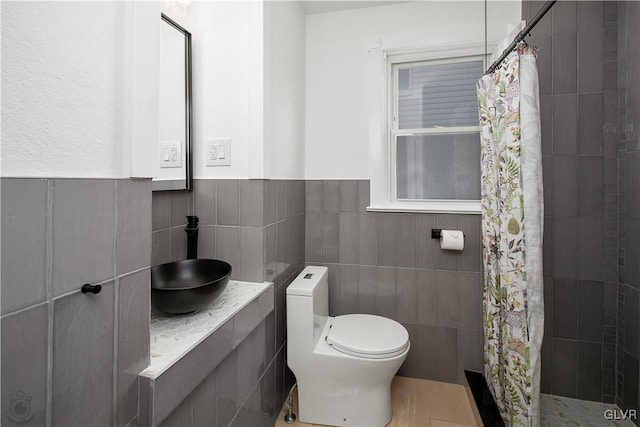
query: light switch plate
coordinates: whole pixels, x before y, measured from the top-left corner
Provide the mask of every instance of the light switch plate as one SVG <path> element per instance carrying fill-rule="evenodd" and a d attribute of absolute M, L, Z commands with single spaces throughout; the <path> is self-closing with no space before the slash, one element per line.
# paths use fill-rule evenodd
<path fill-rule="evenodd" d="M 214 138 L 206 139 L 205 147 L 206 149 L 205 157 L 206 161 L 206 166 L 225 166 L 231 164 L 231 138 L 225 137 L 227 138 Z"/>
<path fill-rule="evenodd" d="M 182 167 L 182 141 L 162 141 L 160 144 L 160 151 L 159 155 L 160 159 L 160 168 L 178 168 Z"/>

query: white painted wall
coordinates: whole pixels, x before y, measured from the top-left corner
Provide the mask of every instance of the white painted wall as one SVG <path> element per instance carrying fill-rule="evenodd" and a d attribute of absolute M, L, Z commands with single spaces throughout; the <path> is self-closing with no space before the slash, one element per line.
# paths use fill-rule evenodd
<path fill-rule="evenodd" d="M 163 3 L 163 11 L 192 33 L 193 55 L 194 159 L 194 178 L 266 178 L 299 179 L 304 177 L 304 118 L 305 14 L 299 2 L 289 1 L 264 3 L 253 1 L 219 2 L 193 2 L 187 8 L 173 1 Z M 230 136 L 232 142 L 231 166 L 205 166 L 206 139 Z"/>
<path fill-rule="evenodd" d="M 136 136 L 148 139 L 154 136 L 134 125 L 134 110 L 145 101 L 134 95 L 134 75 L 136 40 L 136 25 L 144 21 L 144 14 L 159 12 L 150 3 L 138 9 L 133 3 L 118 2 L 2 2 L 2 176 L 28 177 L 127 177 L 134 174 L 133 141 Z M 149 128 L 148 115 L 138 113 L 138 124 Z"/>
<path fill-rule="evenodd" d="M 305 97 L 305 49 L 306 17 L 302 3 L 297 1 L 279 1 L 270 3 L 270 14 L 265 15 L 270 21 L 268 27 L 270 33 L 269 48 L 265 59 L 269 69 L 266 75 L 270 85 L 265 91 L 270 98 L 265 115 L 267 119 L 265 142 L 269 148 L 266 154 L 270 159 L 270 177 L 276 179 L 304 179 Z"/>
<path fill-rule="evenodd" d="M 383 94 L 373 93 L 368 83 L 373 72 L 368 50 L 378 42 L 384 47 L 411 48 L 484 41 L 484 1 L 426 1 L 308 15 L 306 25 L 306 79 L 305 178 L 310 179 L 365 179 L 370 177 L 370 136 L 372 132 L 369 107 Z M 488 38 L 493 39 L 505 37 L 511 26 L 520 23 L 521 9 L 520 1 L 490 2 L 488 9 Z"/>
<path fill-rule="evenodd" d="M 7 2 L 2 4 L 2 176 L 72 177 L 109 177 L 154 176 L 158 168 L 159 16 L 161 10 L 189 30 L 193 36 L 194 177 L 230 178 L 269 177 L 302 178 L 304 168 L 304 14 L 297 2 L 274 3 L 273 24 L 260 1 L 230 1 L 194 2 L 185 7 L 174 1 L 158 2 Z M 232 166 L 227 167 L 205 167 L 206 138 L 231 137 Z"/>
<path fill-rule="evenodd" d="M 245 1 L 227 2 L 193 2 L 188 6 L 182 6 L 174 1 L 163 3 L 163 12 L 192 33 L 193 86 L 194 178 L 245 178 L 249 176 L 248 164 L 249 146 L 249 112 L 250 94 L 249 87 L 250 79 L 256 77 L 249 66 L 249 25 L 250 3 Z M 231 137 L 231 166 L 205 167 L 206 138 Z"/>
<path fill-rule="evenodd" d="M 302 178 L 368 178 L 369 127 L 367 105 L 366 70 L 367 49 L 373 40 L 411 40 L 414 44 L 475 40 L 483 38 L 483 2 L 419 2 L 310 15 L 305 20 L 298 2 L 274 2 L 267 5 L 253 1 L 194 2 L 186 8 L 173 1 L 162 3 L 165 12 L 193 33 L 194 171 L 195 178 Z M 156 157 L 151 154 L 158 142 L 158 56 L 160 3 L 152 2 L 2 2 L 2 176 L 105 177 L 151 176 Z M 228 167 L 205 167 L 206 138 L 232 137 L 232 165 Z M 490 7 L 490 33 L 503 33 L 506 23 L 519 21 L 520 1 Z"/>

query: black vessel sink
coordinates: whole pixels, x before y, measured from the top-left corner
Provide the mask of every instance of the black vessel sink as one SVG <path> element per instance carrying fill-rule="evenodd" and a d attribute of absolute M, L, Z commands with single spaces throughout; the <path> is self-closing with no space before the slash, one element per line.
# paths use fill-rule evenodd
<path fill-rule="evenodd" d="M 220 295 L 227 286 L 232 269 L 230 264 L 223 261 L 208 259 L 188 259 L 159 265 L 151 268 L 151 305 L 158 311 L 168 314 L 183 314 L 195 311 L 208 305 Z"/>

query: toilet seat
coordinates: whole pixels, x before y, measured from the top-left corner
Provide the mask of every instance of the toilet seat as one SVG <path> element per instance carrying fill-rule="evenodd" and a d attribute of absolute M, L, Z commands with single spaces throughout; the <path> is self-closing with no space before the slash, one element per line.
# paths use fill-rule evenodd
<path fill-rule="evenodd" d="M 397 356 L 406 351 L 409 345 L 409 338 L 407 330 L 399 323 L 393 320 L 375 315 L 353 314 L 335 317 L 325 341 L 338 351 L 352 356 L 369 359 L 383 359 Z"/>

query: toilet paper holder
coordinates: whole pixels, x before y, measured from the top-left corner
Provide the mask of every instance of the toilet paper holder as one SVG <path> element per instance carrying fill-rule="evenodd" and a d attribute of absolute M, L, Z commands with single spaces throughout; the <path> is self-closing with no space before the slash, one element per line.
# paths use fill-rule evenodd
<path fill-rule="evenodd" d="M 440 240 L 442 236 L 442 229 L 432 229 L 431 232 L 431 238 L 434 239 Z M 463 232 L 463 237 L 467 237 L 466 236 Z"/>

